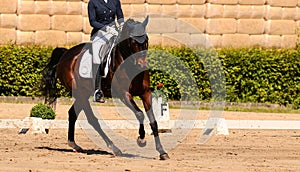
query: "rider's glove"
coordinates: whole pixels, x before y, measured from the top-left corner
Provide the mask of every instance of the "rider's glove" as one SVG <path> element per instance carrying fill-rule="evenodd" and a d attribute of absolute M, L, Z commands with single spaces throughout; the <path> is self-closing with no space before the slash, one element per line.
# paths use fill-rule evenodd
<path fill-rule="evenodd" d="M 113 35 L 117 36 L 118 34 L 118 33 L 114 27 L 108 26 L 106 28 L 106 32 L 107 32 Z"/>
<path fill-rule="evenodd" d="M 122 31 L 124 24 L 124 22 L 123 22 L 121 23 L 120 23 L 119 27 L 119 31 Z"/>

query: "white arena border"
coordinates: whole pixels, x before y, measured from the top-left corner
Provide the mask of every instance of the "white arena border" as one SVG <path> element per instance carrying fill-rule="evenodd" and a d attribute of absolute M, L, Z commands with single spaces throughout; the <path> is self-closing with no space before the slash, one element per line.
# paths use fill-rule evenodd
<path fill-rule="evenodd" d="M 277 130 L 282 129 L 287 130 L 300 130 L 300 120 L 225 120 L 228 129 L 273 129 Z M 100 124 L 104 130 L 108 128 L 112 129 L 138 129 L 139 125 L 138 125 L 136 120 L 99 120 Z M 186 128 L 190 128 L 190 124 L 194 124 L 192 128 L 195 129 L 201 129 L 205 128 L 207 120 L 184 120 L 180 121 L 176 120 L 169 120 L 170 127 L 174 129 Z M 0 129 L 24 128 L 25 121 L 21 119 L 0 119 Z M 51 129 L 63 129 L 68 128 L 68 120 L 43 120 L 43 123 L 47 123 L 48 127 L 49 125 Z M 86 125 L 88 121 L 84 120 L 78 120 L 76 123 L 76 128 L 81 128 L 81 125 Z M 146 130 L 149 125 L 145 125 Z M 161 122 L 158 122 L 159 127 Z M 176 124 L 176 126 L 173 125 Z"/>

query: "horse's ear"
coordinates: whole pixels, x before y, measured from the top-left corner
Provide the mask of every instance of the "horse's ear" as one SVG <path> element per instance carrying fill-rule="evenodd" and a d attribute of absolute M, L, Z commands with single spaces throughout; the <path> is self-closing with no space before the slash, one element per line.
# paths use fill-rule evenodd
<path fill-rule="evenodd" d="M 149 15 L 147 15 L 146 19 L 145 19 L 142 24 L 145 28 L 146 27 L 149 21 Z"/>

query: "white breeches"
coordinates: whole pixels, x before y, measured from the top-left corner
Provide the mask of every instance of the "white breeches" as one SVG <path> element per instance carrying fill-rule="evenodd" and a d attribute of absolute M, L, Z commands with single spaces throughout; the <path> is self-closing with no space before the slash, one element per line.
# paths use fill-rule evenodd
<path fill-rule="evenodd" d="M 96 64 L 100 64 L 103 60 L 104 57 L 100 57 L 99 55 L 99 51 L 102 46 L 106 44 L 108 44 L 109 40 L 112 38 L 113 34 L 107 32 L 102 30 L 99 30 L 96 34 L 95 33 L 91 39 L 92 43 L 92 47 L 93 63 Z"/>

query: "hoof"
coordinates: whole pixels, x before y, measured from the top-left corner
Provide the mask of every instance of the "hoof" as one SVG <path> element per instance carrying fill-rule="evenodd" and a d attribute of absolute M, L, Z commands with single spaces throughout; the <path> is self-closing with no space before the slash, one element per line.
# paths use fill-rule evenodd
<path fill-rule="evenodd" d="M 122 156 L 122 154 L 121 150 L 114 145 L 112 145 L 108 147 L 112 150 L 114 156 Z"/>
<path fill-rule="evenodd" d="M 70 146 L 73 150 L 75 152 L 83 152 L 83 149 L 74 142 L 72 141 L 68 141 L 68 146 Z"/>
<path fill-rule="evenodd" d="M 137 142 L 138 146 L 141 147 L 145 147 L 147 143 L 145 139 L 140 139 L 142 138 L 138 137 Z"/>
<path fill-rule="evenodd" d="M 169 160 L 170 158 L 167 153 L 162 154 L 160 156 L 160 160 Z"/>

